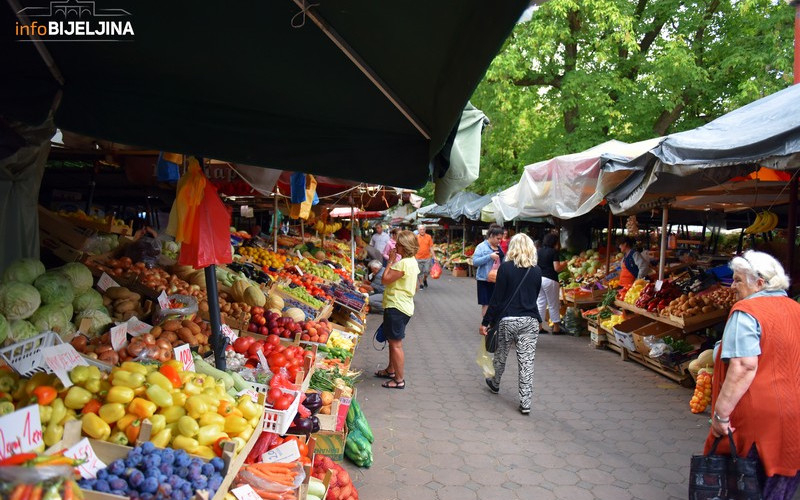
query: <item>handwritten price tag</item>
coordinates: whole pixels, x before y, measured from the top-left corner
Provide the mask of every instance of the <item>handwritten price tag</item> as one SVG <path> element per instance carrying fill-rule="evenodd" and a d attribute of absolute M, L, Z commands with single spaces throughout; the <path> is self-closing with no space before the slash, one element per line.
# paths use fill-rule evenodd
<path fill-rule="evenodd" d="M 221 334 L 229 340 L 229 344 L 233 344 L 238 338 L 238 331 L 231 329 L 228 325 L 224 324 L 221 327 Z"/>
<path fill-rule="evenodd" d="M 112 348 L 116 351 L 127 345 L 127 323 L 122 323 L 110 329 L 110 336 Z"/>
<path fill-rule="evenodd" d="M 180 361 L 183 365 L 185 371 L 195 371 L 195 367 L 194 362 L 190 348 L 189 344 L 184 344 L 174 348 L 174 355 L 176 360 Z"/>
<path fill-rule="evenodd" d="M 119 284 L 112 279 L 108 274 L 104 272 L 98 281 L 97 286 L 101 291 L 105 291 L 111 287 L 119 287 Z"/>
<path fill-rule="evenodd" d="M 657 280 L 655 283 L 655 288 L 656 292 L 660 291 L 663 285 L 663 281 L 661 280 Z"/>
<path fill-rule="evenodd" d="M 300 266 L 294 266 L 295 268 L 298 272 L 300 276 L 303 276 L 304 275 L 303 271 L 298 267 Z"/>
<path fill-rule="evenodd" d="M 266 370 L 269 366 L 266 358 L 261 350 L 257 350 L 257 356 L 262 367 L 262 368 Z"/>
<path fill-rule="evenodd" d="M 239 500 L 262 500 L 261 498 L 253 489 L 249 484 L 245 484 L 241 486 L 230 490 L 233 495 Z"/>
<path fill-rule="evenodd" d="M 129 319 L 127 323 L 127 332 L 135 337 L 142 335 L 151 331 L 153 327 L 146 323 L 141 321 L 134 316 Z"/>
<path fill-rule="evenodd" d="M 237 393 L 237 396 L 247 395 L 250 396 L 251 400 L 256 403 L 258 402 L 258 392 L 254 389 L 250 388 L 252 389 L 245 389 Z"/>
<path fill-rule="evenodd" d="M 293 440 L 289 440 L 289 441 L 263 454 L 262 455 L 262 462 L 268 462 L 289 463 L 300 459 L 300 455 L 297 441 Z"/>
<path fill-rule="evenodd" d="M 98 458 L 87 438 L 84 438 L 66 451 L 64 455 L 71 458 L 85 460 L 77 469 L 83 478 L 90 479 L 94 479 L 99 470 L 106 468 L 106 464 Z"/>
<path fill-rule="evenodd" d="M 69 388 L 73 385 L 68 374 L 71 369 L 77 366 L 85 366 L 89 364 L 86 361 L 74 348 L 71 344 L 61 344 L 48 347 L 42 349 L 42 356 L 47 366 L 58 376 L 65 388 Z"/>
<path fill-rule="evenodd" d="M 41 427 L 39 405 L 33 405 L 19 410 L 4 416 L 0 417 L 0 459 L 5 459 L 11 456 L 33 450 L 43 443 L 43 435 Z"/>
<path fill-rule="evenodd" d="M 165 291 L 162 291 L 160 295 L 159 295 L 157 299 L 160 307 L 163 311 L 164 310 L 170 309 L 170 301 Z"/>

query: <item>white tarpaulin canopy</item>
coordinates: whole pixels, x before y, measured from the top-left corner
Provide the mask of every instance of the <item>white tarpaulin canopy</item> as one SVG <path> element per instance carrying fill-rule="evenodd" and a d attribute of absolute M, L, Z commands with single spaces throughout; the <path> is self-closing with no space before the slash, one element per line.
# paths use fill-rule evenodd
<path fill-rule="evenodd" d="M 516 219 L 552 216 L 563 219 L 574 218 L 585 214 L 601 203 L 607 193 L 614 189 L 632 173 L 628 171 L 605 172 L 601 168 L 604 155 L 612 155 L 617 158 L 635 158 L 656 146 L 662 139 L 656 138 L 631 144 L 615 140 L 609 141 L 582 152 L 557 157 L 526 166 L 519 182 L 494 196 L 491 203 L 482 209 L 482 220 L 495 220 L 499 223 Z"/>

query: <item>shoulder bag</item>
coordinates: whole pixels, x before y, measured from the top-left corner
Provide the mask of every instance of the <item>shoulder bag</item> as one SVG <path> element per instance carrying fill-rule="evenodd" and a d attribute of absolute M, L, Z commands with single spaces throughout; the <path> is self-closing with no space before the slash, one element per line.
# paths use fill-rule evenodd
<path fill-rule="evenodd" d="M 716 449 L 718 444 L 723 437 L 716 438 L 708 455 L 692 455 L 690 465 L 689 500 L 695 500 L 731 499 L 736 500 L 760 500 L 762 496 L 762 487 L 759 481 L 761 465 L 757 459 L 751 459 L 744 456 L 738 456 L 731 432 L 727 436 L 730 441 L 731 455 L 715 455 Z"/>
<path fill-rule="evenodd" d="M 499 321 L 513 299 L 519 291 L 527 276 L 531 268 L 528 268 L 525 274 L 503 309 L 499 314 L 496 321 L 487 327 L 487 334 L 485 338 L 485 342 L 486 352 L 493 353 L 497 350 Z"/>

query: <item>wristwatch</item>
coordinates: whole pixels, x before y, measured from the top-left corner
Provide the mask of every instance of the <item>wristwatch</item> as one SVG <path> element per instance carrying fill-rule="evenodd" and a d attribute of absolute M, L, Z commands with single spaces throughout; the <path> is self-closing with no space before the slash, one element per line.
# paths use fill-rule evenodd
<path fill-rule="evenodd" d="M 723 419 L 715 412 L 714 411 L 713 418 L 714 420 L 720 423 L 729 423 L 731 418 Z"/>

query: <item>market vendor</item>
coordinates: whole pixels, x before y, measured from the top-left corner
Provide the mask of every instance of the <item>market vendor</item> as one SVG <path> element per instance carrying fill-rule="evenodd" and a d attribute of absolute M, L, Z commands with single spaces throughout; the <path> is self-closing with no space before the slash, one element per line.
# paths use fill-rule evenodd
<path fill-rule="evenodd" d="M 631 286 L 636 279 L 646 278 L 650 271 L 650 263 L 636 247 L 636 240 L 629 236 L 622 239 L 618 246 L 624 257 L 622 261 L 620 272 L 619 284 L 624 287 Z"/>

